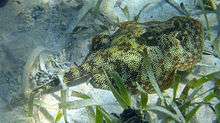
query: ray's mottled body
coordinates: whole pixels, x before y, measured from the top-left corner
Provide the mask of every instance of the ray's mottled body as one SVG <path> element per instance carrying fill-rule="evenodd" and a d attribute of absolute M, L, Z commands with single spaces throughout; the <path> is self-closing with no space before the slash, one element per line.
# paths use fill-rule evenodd
<path fill-rule="evenodd" d="M 203 28 L 200 22 L 192 18 L 188 17 L 174 17 L 164 22 L 158 21 L 152 21 L 144 23 L 140 23 L 132 21 L 126 22 L 121 23 L 118 30 L 114 34 L 110 35 L 105 34 L 101 34 L 93 38 L 92 42 L 91 53 L 80 66 L 73 66 L 69 72 L 65 73 L 64 80 L 67 83 L 75 80 L 73 79 L 86 73 L 91 75 L 92 78 L 90 82 L 95 87 L 103 89 L 108 89 L 108 85 L 106 82 L 106 77 L 102 70 L 110 71 L 112 70 L 117 71 L 120 75 L 125 81 L 126 86 L 133 94 L 138 93 L 137 85 L 140 85 L 145 91 L 149 92 L 153 92 L 153 89 L 149 81 L 149 77 L 145 74 L 147 70 L 144 65 L 144 59 L 146 58 L 150 61 L 149 64 L 152 68 L 152 71 L 160 88 L 163 90 L 169 88 L 172 82 L 177 71 L 184 71 L 190 69 L 197 63 L 201 60 L 202 55 L 202 51 L 204 43 L 204 33 Z"/>

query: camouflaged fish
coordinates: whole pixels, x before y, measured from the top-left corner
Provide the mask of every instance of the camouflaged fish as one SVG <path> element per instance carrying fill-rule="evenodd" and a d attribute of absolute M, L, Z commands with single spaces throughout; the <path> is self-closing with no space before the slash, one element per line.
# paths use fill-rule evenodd
<path fill-rule="evenodd" d="M 192 68 L 201 60 L 204 43 L 204 31 L 201 23 L 198 21 L 190 17 L 183 17 L 177 16 L 163 22 L 161 21 L 153 21 L 142 23 L 132 21 L 124 22 L 119 25 L 119 29 L 112 34 L 111 35 L 103 34 L 98 35 L 92 39 L 91 52 L 85 60 L 80 66 L 74 66 L 70 68 L 69 72 L 65 73 L 64 78 L 64 83 L 74 82 L 74 79 L 81 76 L 85 74 L 89 74 L 93 78 L 89 81 L 94 87 L 102 89 L 109 89 L 103 69 L 106 71 L 117 71 L 124 80 L 126 87 L 134 94 L 138 93 L 137 85 L 140 85 L 146 92 L 151 93 L 153 92 L 153 88 L 149 81 L 149 76 L 145 77 L 146 70 L 143 59 L 147 58 L 151 61 L 149 63 L 152 68 L 152 71 L 159 86 L 162 90 L 166 89 L 170 87 L 174 79 L 175 74 L 179 71 L 184 71 L 188 70 Z"/>

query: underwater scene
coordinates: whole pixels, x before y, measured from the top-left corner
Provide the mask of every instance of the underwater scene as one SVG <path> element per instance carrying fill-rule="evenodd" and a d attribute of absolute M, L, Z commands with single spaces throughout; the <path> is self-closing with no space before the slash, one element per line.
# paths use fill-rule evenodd
<path fill-rule="evenodd" d="M 0 123 L 220 123 L 220 0 L 0 0 Z"/>

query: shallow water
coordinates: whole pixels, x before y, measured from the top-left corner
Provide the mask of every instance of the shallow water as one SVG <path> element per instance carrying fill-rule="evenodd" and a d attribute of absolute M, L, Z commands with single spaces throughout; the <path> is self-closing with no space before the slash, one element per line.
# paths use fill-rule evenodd
<path fill-rule="evenodd" d="M 69 64 L 81 64 L 88 53 L 91 45 L 91 38 L 104 30 L 103 26 L 98 26 L 104 24 L 92 13 L 87 12 L 93 7 L 94 7 L 97 0 L 28 0 L 1 0 L 0 3 L 0 123 L 23 122 L 33 122 L 33 120 L 27 119 L 23 103 L 24 98 L 23 98 L 26 87 L 25 77 L 24 73 L 27 72 L 27 67 L 30 62 L 34 61 L 34 49 L 42 48 L 48 50 L 55 56 L 64 53 L 65 55 L 65 61 Z M 119 7 L 116 6 L 116 0 L 103 0 L 100 9 L 101 13 L 114 23 L 118 21 L 123 22 L 123 21 L 132 20 L 143 6 L 149 3 L 148 7 L 146 7 L 140 15 L 139 21 L 142 22 L 154 20 L 158 20 L 162 21 L 178 15 L 183 15 L 163 0 L 119 0 L 117 4 L 121 2 L 121 6 L 124 7 L 127 5 L 130 16 L 126 17 Z M 100 104 L 105 103 L 110 103 L 106 109 L 111 112 L 121 112 L 122 110 L 116 102 L 114 97 L 109 91 L 97 90 L 91 87 L 91 85 L 83 84 L 69 89 L 72 90 L 76 90 L 87 93 L 96 98 L 95 101 Z M 202 61 L 194 70 L 193 76 L 199 76 L 214 72 L 220 69 L 220 59 L 212 55 L 203 55 Z M 185 7 L 193 16 L 193 18 L 198 19 L 205 27 L 206 23 L 203 14 L 197 14 L 200 10 L 194 10 L 195 3 L 190 0 L 177 0 L 177 4 L 184 3 Z M 80 122 L 88 122 L 89 120 L 86 116 L 85 110 L 72 110 L 68 115 L 71 122 L 77 121 Z M 211 39 L 214 40 L 217 35 L 218 25 L 215 13 L 209 13 L 208 16 L 210 26 L 212 31 L 211 34 Z M 208 117 L 199 121 L 211 122 L 214 116 L 211 111 L 207 111 Z M 55 116 L 57 112 L 57 104 L 56 102 L 50 110 L 51 115 Z M 49 103 L 55 99 L 49 95 L 45 95 L 42 99 Z M 212 47 L 210 41 L 206 40 L 205 49 L 212 52 Z M 35 122 L 47 122 L 44 117 L 40 120 Z M 203 117 L 205 113 L 200 113 L 198 119 Z M 213 83 L 207 84 L 207 88 L 212 87 Z M 102 20 L 104 16 L 98 16 Z M 80 114 L 85 114 L 85 116 L 80 116 Z M 83 121 L 81 117 L 85 117 Z M 155 101 L 155 98 L 150 99 Z M 105 25 L 110 23 L 104 23 Z M 78 113 L 78 115 L 73 116 Z"/>

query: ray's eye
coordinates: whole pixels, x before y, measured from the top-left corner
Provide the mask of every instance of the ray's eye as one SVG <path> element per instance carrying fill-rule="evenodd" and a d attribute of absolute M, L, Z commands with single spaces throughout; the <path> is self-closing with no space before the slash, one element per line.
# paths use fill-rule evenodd
<path fill-rule="evenodd" d="M 100 35 L 96 36 L 95 38 L 93 38 L 92 42 L 92 46 L 91 47 L 92 51 L 95 51 L 107 48 L 110 44 L 110 37 L 107 35 Z"/>
<path fill-rule="evenodd" d="M 3 7 L 7 4 L 8 0 L 0 0 L 0 8 Z"/>
<path fill-rule="evenodd" d="M 173 23 L 175 27 L 176 28 L 180 28 L 181 26 L 181 22 L 180 22 L 177 20 L 173 22 Z"/>

